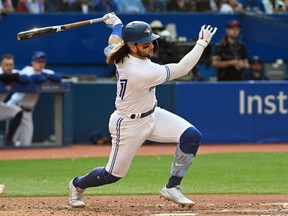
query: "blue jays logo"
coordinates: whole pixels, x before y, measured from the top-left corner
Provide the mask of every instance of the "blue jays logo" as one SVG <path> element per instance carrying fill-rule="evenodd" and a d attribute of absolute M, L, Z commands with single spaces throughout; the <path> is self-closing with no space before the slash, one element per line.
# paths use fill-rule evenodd
<path fill-rule="evenodd" d="M 146 33 L 149 35 L 153 34 L 152 33 L 152 31 L 151 27 L 149 27 L 143 32 Z"/>

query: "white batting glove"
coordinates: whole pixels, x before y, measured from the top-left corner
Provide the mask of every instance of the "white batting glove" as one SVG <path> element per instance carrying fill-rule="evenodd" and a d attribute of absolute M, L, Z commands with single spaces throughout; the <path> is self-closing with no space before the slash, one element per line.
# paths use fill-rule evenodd
<path fill-rule="evenodd" d="M 122 20 L 121 22 L 120 18 L 118 18 L 114 12 L 110 12 L 112 13 L 105 14 L 104 17 L 108 17 L 108 19 L 104 21 L 108 27 L 112 28 L 112 29 L 118 24 L 122 24 Z"/>
<path fill-rule="evenodd" d="M 205 49 L 210 42 L 213 36 L 216 32 L 217 31 L 217 27 L 214 27 L 214 28 L 209 25 L 208 26 L 204 25 L 201 28 L 201 29 L 199 33 L 199 38 L 197 42 L 197 44 L 198 44 L 204 47 Z"/>

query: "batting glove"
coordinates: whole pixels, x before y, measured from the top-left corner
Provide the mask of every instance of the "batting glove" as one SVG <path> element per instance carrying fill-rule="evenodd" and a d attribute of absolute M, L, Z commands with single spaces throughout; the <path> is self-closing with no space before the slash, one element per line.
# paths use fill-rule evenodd
<path fill-rule="evenodd" d="M 197 42 L 197 44 L 198 44 L 204 47 L 205 49 L 210 42 L 213 36 L 216 32 L 217 31 L 217 27 L 214 27 L 214 28 L 209 25 L 208 26 L 204 25 L 201 28 L 201 29 L 199 33 L 199 38 Z"/>
<path fill-rule="evenodd" d="M 113 29 L 116 25 L 121 24 L 122 26 L 122 22 L 119 17 L 117 17 L 115 13 L 111 12 L 113 13 L 109 13 L 105 15 L 104 16 L 104 17 L 108 17 L 108 19 L 104 21 L 108 27 L 112 28 Z"/>

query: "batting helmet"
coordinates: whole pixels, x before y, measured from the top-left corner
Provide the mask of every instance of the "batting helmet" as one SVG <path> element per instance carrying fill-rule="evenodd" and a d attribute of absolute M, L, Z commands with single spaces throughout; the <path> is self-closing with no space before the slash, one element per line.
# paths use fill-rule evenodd
<path fill-rule="evenodd" d="M 145 22 L 139 21 L 135 21 L 128 23 L 122 30 L 123 39 L 125 43 L 146 43 L 151 42 L 159 38 L 160 36 L 153 33 L 151 28 L 149 24 Z"/>

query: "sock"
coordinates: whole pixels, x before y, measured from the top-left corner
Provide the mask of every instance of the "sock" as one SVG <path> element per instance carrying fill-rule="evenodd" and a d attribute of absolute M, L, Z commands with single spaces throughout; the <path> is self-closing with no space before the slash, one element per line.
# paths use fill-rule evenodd
<path fill-rule="evenodd" d="M 183 178 L 184 177 L 181 177 L 171 176 L 169 179 L 167 184 L 166 185 L 167 188 L 171 188 L 181 184 L 181 182 Z"/>
<path fill-rule="evenodd" d="M 89 187 L 94 187 L 101 186 L 107 184 L 113 183 L 121 179 L 122 178 L 116 177 L 106 171 L 104 167 L 98 167 L 100 168 L 96 168 L 91 171 L 86 175 L 81 177 L 76 177 L 73 181 L 74 186 L 78 187 L 82 189 L 85 189 Z"/>

